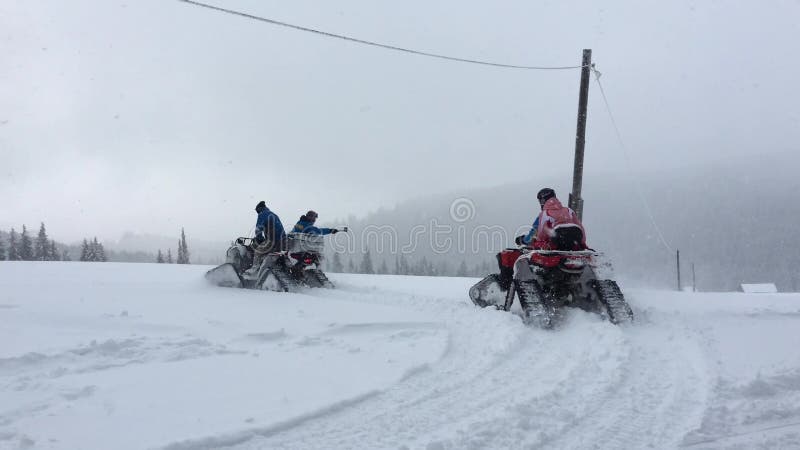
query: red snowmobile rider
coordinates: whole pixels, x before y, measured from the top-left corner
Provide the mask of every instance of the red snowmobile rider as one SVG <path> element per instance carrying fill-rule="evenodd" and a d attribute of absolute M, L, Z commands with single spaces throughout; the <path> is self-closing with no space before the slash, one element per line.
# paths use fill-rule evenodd
<path fill-rule="evenodd" d="M 543 188 L 536 195 L 542 210 L 535 220 L 530 231 L 527 235 L 517 237 L 515 241 L 518 245 L 536 249 L 550 250 L 559 247 L 553 243 L 552 239 L 555 235 L 555 228 L 562 226 L 578 227 L 581 232 L 580 242 L 572 243 L 570 250 L 583 250 L 587 249 L 585 237 L 585 231 L 575 212 L 571 209 L 562 205 L 556 197 L 555 191 L 550 188 Z M 500 276 L 500 285 L 503 290 L 508 290 L 513 279 L 514 265 L 523 251 L 516 249 L 509 249 L 497 254 Z"/>

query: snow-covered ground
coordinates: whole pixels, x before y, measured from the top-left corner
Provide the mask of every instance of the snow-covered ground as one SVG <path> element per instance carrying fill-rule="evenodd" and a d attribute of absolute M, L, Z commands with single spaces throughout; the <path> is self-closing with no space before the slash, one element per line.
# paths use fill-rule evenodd
<path fill-rule="evenodd" d="M 573 312 L 565 329 L 548 332 L 525 327 L 516 315 L 473 307 L 465 295 L 472 279 L 382 276 L 330 275 L 339 289 L 286 294 L 212 287 L 202 280 L 207 267 L 178 265 L 2 262 L 0 266 L 0 448 L 109 449 L 301 448 L 430 449 L 495 448 L 800 448 L 800 295 L 697 294 L 626 289 L 639 321 L 621 329 L 582 312 Z"/>

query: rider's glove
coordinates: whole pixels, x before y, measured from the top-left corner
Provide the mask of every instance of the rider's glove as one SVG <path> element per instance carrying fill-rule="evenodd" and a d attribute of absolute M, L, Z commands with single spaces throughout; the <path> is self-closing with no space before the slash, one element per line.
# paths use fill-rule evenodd
<path fill-rule="evenodd" d="M 523 240 L 525 236 L 521 235 L 515 238 L 515 243 L 518 245 L 525 245 L 524 241 Z"/>
<path fill-rule="evenodd" d="M 335 234 L 339 232 L 339 230 L 337 229 L 331 229 L 331 234 Z"/>
<path fill-rule="evenodd" d="M 256 235 L 255 238 L 256 243 L 261 244 L 265 241 L 265 238 L 263 234 L 260 233 Z"/>

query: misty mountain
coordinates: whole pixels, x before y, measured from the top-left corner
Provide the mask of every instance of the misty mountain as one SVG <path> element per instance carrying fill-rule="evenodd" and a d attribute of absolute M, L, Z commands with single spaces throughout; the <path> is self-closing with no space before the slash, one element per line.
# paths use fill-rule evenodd
<path fill-rule="evenodd" d="M 775 282 L 781 290 L 796 290 L 800 285 L 800 207 L 795 196 L 800 186 L 794 165 L 786 158 L 764 159 L 757 167 L 727 162 L 704 168 L 665 173 L 657 172 L 602 176 L 588 173 L 583 183 L 584 217 L 589 246 L 605 253 L 613 263 L 618 278 L 627 282 L 667 287 L 676 285 L 675 250 L 681 251 L 683 285 L 691 285 L 691 264 L 695 264 L 698 290 L 735 290 L 742 282 Z M 488 189 L 468 190 L 410 200 L 388 210 L 380 210 L 350 223 L 352 231 L 345 239 L 341 233 L 334 238 L 337 246 L 346 245 L 351 258 L 357 258 L 369 247 L 377 266 L 384 260 L 391 264 L 401 252 L 412 260 L 425 257 L 437 264 L 446 263 L 450 274 L 464 261 L 471 267 L 489 262 L 494 267 L 494 253 L 513 244 L 514 235 L 526 233 L 539 210 L 535 195 L 542 186 L 554 187 L 565 204 L 571 185 L 571 172 L 560 179 L 532 173 L 518 173 L 514 182 Z M 452 246 L 441 245 L 449 239 Z"/>

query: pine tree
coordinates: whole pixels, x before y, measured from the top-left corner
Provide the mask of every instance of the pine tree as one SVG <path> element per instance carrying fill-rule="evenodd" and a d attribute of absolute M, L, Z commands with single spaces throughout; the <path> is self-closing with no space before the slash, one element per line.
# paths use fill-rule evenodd
<path fill-rule="evenodd" d="M 331 269 L 330 271 L 334 273 L 342 273 L 343 271 L 343 267 L 339 253 L 334 253 L 334 255 L 332 259 Z"/>
<path fill-rule="evenodd" d="M 179 241 L 178 248 L 177 264 L 190 264 L 189 259 L 189 253 L 186 241 L 186 237 L 185 235 L 184 228 L 182 228 L 181 233 L 181 237 Z"/>
<path fill-rule="evenodd" d="M 414 275 L 423 276 L 428 276 L 433 275 L 433 271 L 432 266 L 429 262 L 425 256 L 424 256 L 415 266 L 413 271 Z"/>
<path fill-rule="evenodd" d="M 364 256 L 361 262 L 360 271 L 358 272 L 365 274 L 374 274 L 374 270 L 370 253 L 369 248 L 367 248 Z"/>
<path fill-rule="evenodd" d="M 379 268 L 377 273 L 380 274 L 388 274 L 389 272 L 387 265 L 385 260 L 383 260 L 380 267 Z"/>
<path fill-rule="evenodd" d="M 16 231 L 11 227 L 9 239 L 8 260 L 11 261 L 16 261 L 21 260 L 19 252 L 19 244 Z"/>
<path fill-rule="evenodd" d="M 89 254 L 88 261 L 92 262 L 96 262 L 97 260 L 97 247 L 95 243 L 96 239 L 96 238 L 89 240 Z"/>
<path fill-rule="evenodd" d="M 48 260 L 53 261 L 59 261 L 60 259 L 60 255 L 56 247 L 56 244 L 54 240 L 50 242 L 48 253 Z"/>
<path fill-rule="evenodd" d="M 44 223 L 42 222 L 40 226 L 40 229 L 34 245 L 34 259 L 38 261 L 46 261 L 50 260 L 49 256 L 49 241 L 46 232 Z"/>
<path fill-rule="evenodd" d="M 163 254 L 161 250 L 159 248 L 157 255 L 156 262 L 159 263 L 163 263 L 165 262 Z"/>
<path fill-rule="evenodd" d="M 94 257 L 93 261 L 100 262 L 106 262 L 107 258 L 102 243 L 99 243 L 95 236 L 91 245 L 93 251 Z"/>
<path fill-rule="evenodd" d="M 90 260 L 90 250 L 89 245 L 86 238 L 84 238 L 82 246 L 81 253 L 79 260 L 83 262 L 91 261 Z"/>
<path fill-rule="evenodd" d="M 26 261 L 30 261 L 34 260 L 33 242 L 27 232 L 26 226 L 23 224 L 22 231 L 20 238 L 20 244 L 19 253 L 21 260 Z"/>
<path fill-rule="evenodd" d="M 167 254 L 167 258 L 166 262 L 170 264 L 174 263 L 173 258 L 171 253 L 171 249 L 168 249 Z"/>
<path fill-rule="evenodd" d="M 462 260 L 460 265 L 458 269 L 457 268 L 456 276 L 461 277 L 467 277 L 468 275 L 468 271 L 467 267 L 466 262 L 465 260 Z"/>
<path fill-rule="evenodd" d="M 6 259 L 6 253 L 5 246 L 2 239 L 0 239 L 0 261 L 5 261 Z"/>
<path fill-rule="evenodd" d="M 411 275 L 412 271 L 410 263 L 408 259 L 405 255 L 401 255 L 400 258 L 400 274 L 405 275 Z"/>
<path fill-rule="evenodd" d="M 64 261 L 71 261 L 71 258 L 68 251 L 65 249 L 64 249 L 61 254 L 61 260 Z"/>

